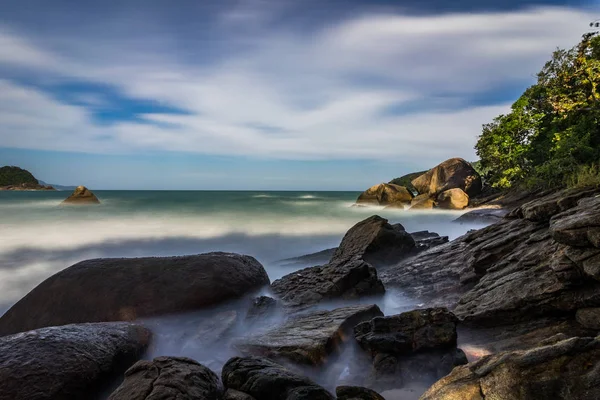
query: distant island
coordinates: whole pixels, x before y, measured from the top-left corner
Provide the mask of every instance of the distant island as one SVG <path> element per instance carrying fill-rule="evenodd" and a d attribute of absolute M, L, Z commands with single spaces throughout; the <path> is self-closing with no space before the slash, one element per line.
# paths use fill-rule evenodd
<path fill-rule="evenodd" d="M 29 171 L 15 166 L 5 166 L 0 168 L 0 190 L 23 191 L 45 190 L 46 191 L 57 190 L 52 186 L 37 180 Z"/>

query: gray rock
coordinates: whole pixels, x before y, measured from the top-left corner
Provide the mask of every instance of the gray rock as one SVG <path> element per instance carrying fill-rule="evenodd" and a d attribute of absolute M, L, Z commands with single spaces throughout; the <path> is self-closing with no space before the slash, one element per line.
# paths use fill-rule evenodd
<path fill-rule="evenodd" d="M 508 210 L 501 208 L 497 209 L 489 208 L 484 208 L 480 209 L 477 209 L 467 212 L 456 219 L 452 222 L 462 223 L 472 223 L 491 224 L 496 223 L 502 221 L 504 217 L 508 214 Z"/>
<path fill-rule="evenodd" d="M 267 296 L 261 296 L 254 299 L 246 315 L 246 321 L 251 323 L 260 320 L 268 319 L 276 313 L 278 308 L 278 304 L 277 300 Z"/>
<path fill-rule="evenodd" d="M 228 253 L 209 253 L 195 256 L 116 259 L 97 259 L 80 262 L 50 277 L 35 288 L 6 312 L 0 319 L 0 336 L 47 326 L 63 325 L 70 323 L 133 320 L 137 318 L 195 310 L 245 295 L 269 284 L 269 279 L 262 265 L 252 257 Z"/>
<path fill-rule="evenodd" d="M 600 308 L 585 308 L 577 310 L 576 317 L 577 322 L 583 326 L 589 329 L 600 331 Z"/>
<path fill-rule="evenodd" d="M 222 400 L 223 390 L 219 377 L 211 370 L 191 359 L 179 357 L 158 357 L 151 361 L 139 361 L 125 373 L 125 379 L 121 386 L 110 395 L 109 400 L 150 400 L 167 399 L 190 400 Z"/>
<path fill-rule="evenodd" d="M 148 344 L 151 336 L 150 331 L 139 325 L 128 323 L 99 323 L 50 327 L 21 333 L 0 338 L 0 400 L 29 400 L 94 399 L 113 378 L 124 371 L 141 357 Z"/>
<path fill-rule="evenodd" d="M 354 386 L 338 386 L 336 389 L 337 400 L 386 400 L 376 392 L 370 389 L 362 387 Z"/>
<path fill-rule="evenodd" d="M 235 390 L 231 389 L 227 389 L 223 397 L 223 400 L 256 400 L 255 398 L 245 393 Z"/>

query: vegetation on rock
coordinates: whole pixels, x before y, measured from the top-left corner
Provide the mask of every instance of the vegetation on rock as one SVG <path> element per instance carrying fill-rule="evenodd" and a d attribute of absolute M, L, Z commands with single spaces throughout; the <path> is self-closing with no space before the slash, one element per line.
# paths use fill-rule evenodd
<path fill-rule="evenodd" d="M 19 185 L 23 184 L 27 184 L 38 185 L 38 180 L 28 171 L 15 166 L 5 166 L 0 168 L 0 186 Z"/>

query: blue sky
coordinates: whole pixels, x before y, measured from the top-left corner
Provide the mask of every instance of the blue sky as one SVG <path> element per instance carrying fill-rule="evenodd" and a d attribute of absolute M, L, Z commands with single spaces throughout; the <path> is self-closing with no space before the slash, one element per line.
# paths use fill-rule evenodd
<path fill-rule="evenodd" d="M 426 169 L 449 157 L 475 158 L 473 147 L 482 124 L 504 111 L 529 84 L 554 48 L 574 46 L 592 19 L 600 18 L 599 2 L 581 1 L 384 1 L 332 0 L 158 1 L 144 0 L 87 2 L 32 0 L 19 2 L 0 0 L 0 164 L 18 165 L 30 170 L 41 180 L 62 184 L 83 184 L 96 189 L 209 189 L 358 190 L 415 170 Z"/>

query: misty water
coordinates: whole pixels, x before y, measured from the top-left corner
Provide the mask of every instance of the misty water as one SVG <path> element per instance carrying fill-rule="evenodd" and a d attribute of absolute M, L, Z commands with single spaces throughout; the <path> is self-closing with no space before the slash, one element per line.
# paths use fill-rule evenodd
<path fill-rule="evenodd" d="M 408 211 L 375 207 L 351 207 L 359 192 L 135 191 L 95 191 L 103 204 L 89 207 L 67 207 L 58 205 L 69 194 L 65 192 L 0 192 L 0 314 L 49 276 L 81 260 L 104 257 L 170 256 L 220 251 L 235 252 L 253 256 L 264 265 L 272 281 L 304 266 L 287 264 L 280 261 L 337 246 L 347 230 L 356 223 L 374 214 L 387 218 L 392 223 L 401 223 L 408 232 L 427 230 L 454 238 L 482 225 L 452 223 L 463 212 L 451 211 Z M 150 358 L 161 355 L 192 357 L 218 372 L 225 361 L 236 353 L 233 343 L 241 337 L 253 334 L 280 322 L 278 318 L 254 327 L 244 322 L 249 299 L 243 299 L 208 310 L 145 320 L 157 335 L 146 357 Z M 420 306 L 415 301 L 394 290 L 389 290 L 383 298 L 359 300 L 364 304 L 378 304 L 387 316 Z M 312 376 L 330 387 L 332 376 L 344 378 L 344 354 L 329 373 Z M 330 309 L 354 303 L 338 301 L 334 303 L 320 304 L 321 308 Z"/>

